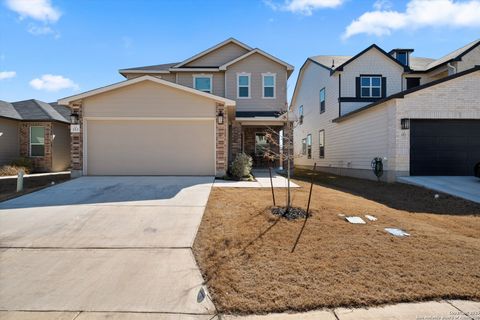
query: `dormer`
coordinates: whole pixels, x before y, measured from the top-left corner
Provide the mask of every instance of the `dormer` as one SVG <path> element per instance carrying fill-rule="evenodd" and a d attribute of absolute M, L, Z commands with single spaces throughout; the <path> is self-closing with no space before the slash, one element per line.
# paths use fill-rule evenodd
<path fill-rule="evenodd" d="M 389 52 L 389 54 L 403 65 L 407 67 L 411 66 L 410 65 L 410 54 L 415 50 L 413 49 L 402 49 L 398 48 L 400 49 L 394 49 Z"/>

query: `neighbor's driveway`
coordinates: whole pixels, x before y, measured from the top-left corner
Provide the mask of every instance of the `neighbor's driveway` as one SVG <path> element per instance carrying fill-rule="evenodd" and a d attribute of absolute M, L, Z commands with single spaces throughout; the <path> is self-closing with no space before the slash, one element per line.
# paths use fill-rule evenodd
<path fill-rule="evenodd" d="M 181 314 L 211 314 L 214 310 L 213 304 L 207 299 L 197 304 L 197 295 L 203 280 L 194 259 L 191 248 L 206 205 L 214 177 L 83 177 L 5 202 L 0 203 L 0 242 L 1 246 L 0 267 L 0 310 L 71 311 L 75 317 L 79 311 L 126 312 L 151 312 Z M 77 320 L 93 316 L 81 313 Z"/>
<path fill-rule="evenodd" d="M 410 176 L 408 177 L 401 177 L 397 178 L 399 182 L 415 185 L 423 187 L 455 196 L 475 202 L 480 203 L 480 178 L 472 176 Z"/>

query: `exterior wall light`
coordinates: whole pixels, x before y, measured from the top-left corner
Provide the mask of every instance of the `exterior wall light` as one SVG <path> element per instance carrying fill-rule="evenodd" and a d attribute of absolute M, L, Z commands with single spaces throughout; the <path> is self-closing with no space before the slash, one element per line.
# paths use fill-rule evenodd
<path fill-rule="evenodd" d="M 79 114 L 75 111 L 73 111 L 70 116 L 71 124 L 78 124 L 79 122 Z"/>
<path fill-rule="evenodd" d="M 223 111 L 219 111 L 217 115 L 217 123 L 220 124 L 220 125 L 224 123 L 224 115 Z"/>
<path fill-rule="evenodd" d="M 410 119 L 404 118 L 405 119 L 401 119 L 401 128 L 402 130 L 406 130 L 410 129 Z"/>

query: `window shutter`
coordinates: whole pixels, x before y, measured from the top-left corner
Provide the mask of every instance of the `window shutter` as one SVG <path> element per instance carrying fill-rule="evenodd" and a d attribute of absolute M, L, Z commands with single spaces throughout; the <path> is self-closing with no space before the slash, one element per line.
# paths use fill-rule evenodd
<path fill-rule="evenodd" d="M 361 89 L 360 82 L 360 77 L 356 77 L 356 97 L 359 98 L 361 97 L 361 91 L 360 93 Z"/>
<path fill-rule="evenodd" d="M 382 98 L 385 98 L 386 97 L 387 81 L 386 77 L 382 77 Z"/>

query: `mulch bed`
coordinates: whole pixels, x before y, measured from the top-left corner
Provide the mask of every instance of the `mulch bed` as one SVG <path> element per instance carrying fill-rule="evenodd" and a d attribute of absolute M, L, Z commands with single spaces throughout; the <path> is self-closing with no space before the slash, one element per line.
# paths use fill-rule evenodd
<path fill-rule="evenodd" d="M 353 307 L 448 298 L 480 300 L 480 205 L 442 194 L 435 200 L 435 192 L 409 185 L 381 183 L 318 173 L 315 177 L 309 218 L 291 220 L 272 214 L 271 191 L 267 189 L 213 188 L 194 246 L 194 252 L 216 306 L 221 312 L 241 314 L 309 310 L 327 307 Z M 294 181 L 302 187 L 293 191 L 293 206 L 305 208 L 308 198 L 309 184 L 300 180 Z M 368 213 L 379 220 L 362 225 L 348 224 L 339 214 L 363 216 Z M 402 238 L 393 237 L 384 231 L 388 227 L 399 227 L 412 235 Z M 275 189 L 278 203 L 286 198 L 285 189 Z M 312 176 L 306 171 L 297 171 L 297 178 L 309 180 Z"/>

